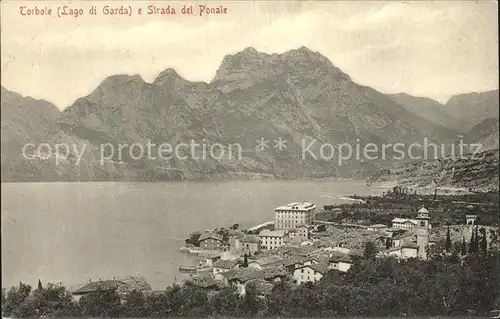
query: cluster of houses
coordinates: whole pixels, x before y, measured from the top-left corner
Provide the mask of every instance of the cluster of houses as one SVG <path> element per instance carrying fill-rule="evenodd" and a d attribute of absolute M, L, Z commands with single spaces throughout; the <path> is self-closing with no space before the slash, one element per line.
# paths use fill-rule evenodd
<path fill-rule="evenodd" d="M 314 224 L 315 212 L 315 204 L 304 202 L 281 206 L 275 209 L 274 230 L 265 227 L 258 232 L 248 232 L 232 229 L 226 238 L 211 231 L 207 231 L 198 238 L 200 249 L 211 252 L 197 268 L 197 272 L 191 275 L 187 283 L 209 291 L 219 290 L 228 286 L 236 287 L 240 294 L 244 295 L 249 285 L 253 286 L 259 296 L 265 296 L 270 294 L 275 283 L 284 280 L 299 285 L 306 282 L 318 282 L 331 270 L 346 272 L 353 266 L 360 253 L 354 249 L 346 248 L 340 241 L 336 244 L 321 244 L 324 240 L 328 240 L 331 234 L 339 233 L 341 228 L 353 229 L 354 236 L 343 240 L 352 241 L 356 238 L 362 241 L 366 239 L 361 235 L 371 235 L 380 240 L 379 244 L 384 246 L 375 256 L 394 256 L 398 258 L 427 258 L 427 248 L 433 244 L 429 234 L 431 229 L 429 212 L 424 206 L 419 209 L 415 219 L 394 218 L 391 226 L 377 224 L 368 226 L 347 224 L 337 225 Z M 77 299 L 84 295 L 99 291 L 114 291 L 123 299 L 127 294 L 134 290 L 146 293 L 154 293 L 144 278 L 139 276 L 95 281 L 90 281 L 72 292 L 73 296 Z M 466 218 L 466 224 L 471 230 L 476 224 L 478 215 L 468 214 Z M 390 245 L 386 247 L 388 238 Z"/>
<path fill-rule="evenodd" d="M 262 229 L 259 233 L 251 234 L 235 230 L 230 230 L 229 237 L 226 244 L 221 236 L 208 232 L 199 237 L 199 246 L 204 249 L 218 250 L 222 253 L 210 256 L 202 263 L 208 271 L 201 272 L 192 275 L 188 282 L 192 284 L 208 290 L 219 289 L 226 286 L 235 286 L 241 294 L 245 294 L 246 288 L 249 284 L 255 286 L 259 294 L 264 295 L 270 292 L 274 283 L 281 280 L 288 280 L 297 284 L 319 281 L 330 270 L 347 271 L 354 263 L 349 249 L 338 247 L 315 247 L 314 243 L 326 229 L 324 225 L 313 226 L 316 205 L 308 202 L 300 202 L 281 206 L 275 209 L 275 216 L 274 229 Z"/>
<path fill-rule="evenodd" d="M 346 272 L 354 265 L 356 258 L 360 256 L 359 251 L 344 247 L 341 242 L 334 245 L 323 245 L 318 243 L 328 238 L 329 234 L 325 225 L 314 225 L 315 205 L 307 202 L 289 204 L 275 209 L 274 229 L 265 228 L 256 233 L 232 229 L 226 238 L 211 231 L 207 231 L 199 237 L 199 245 L 201 249 L 211 252 L 186 283 L 211 291 L 230 286 L 236 287 L 240 294 L 244 295 L 249 285 L 253 286 L 258 295 L 263 296 L 269 295 L 275 283 L 285 280 L 299 285 L 306 282 L 318 282 L 331 270 Z M 384 246 L 375 256 L 394 256 L 398 258 L 427 258 L 427 248 L 434 243 L 429 239 L 430 225 L 430 214 L 426 208 L 422 207 L 418 211 L 415 219 L 396 218 L 392 220 L 392 227 L 380 224 L 368 226 L 358 225 L 329 225 L 330 230 L 337 233 L 342 228 L 356 228 L 358 239 L 365 240 L 359 234 L 373 234 Z M 132 290 L 151 292 L 151 288 L 142 277 L 129 277 L 125 278 L 91 282 L 72 292 L 76 298 L 95 291 L 115 291 L 123 297 Z M 477 215 L 466 215 L 466 224 L 471 227 L 476 224 Z M 390 245 L 386 247 L 388 238 Z"/>
<path fill-rule="evenodd" d="M 207 290 L 217 290 L 227 286 L 235 286 L 243 296 L 249 283 L 256 286 L 259 295 L 266 295 L 275 283 L 282 280 L 287 280 L 299 284 L 306 282 L 315 282 L 321 280 L 327 271 L 334 269 L 345 272 L 354 264 L 353 257 L 346 253 L 345 249 L 323 248 L 316 249 L 312 246 L 291 247 L 284 245 L 268 253 L 260 253 L 252 257 L 246 257 L 235 259 L 221 259 L 222 255 L 211 257 L 211 271 L 195 274 L 187 282 Z"/>
<path fill-rule="evenodd" d="M 319 281 L 329 270 L 348 271 L 359 253 L 355 254 L 351 249 L 336 245 L 316 245 L 326 233 L 313 224 L 316 205 L 306 202 L 302 203 L 292 203 L 275 209 L 275 230 L 263 229 L 257 234 L 250 234 L 234 232 L 230 234 L 228 244 L 224 245 L 221 238 L 213 234 L 206 234 L 200 238 L 200 246 L 215 249 L 222 249 L 227 251 L 207 259 L 206 264 L 210 264 L 211 271 L 191 276 L 191 283 L 207 289 L 214 289 L 229 285 L 235 285 L 243 295 L 247 283 L 258 281 L 258 287 L 267 287 L 276 281 L 286 279 L 298 284 Z M 380 224 L 368 226 L 356 225 L 347 225 L 358 229 L 355 231 L 380 236 L 378 256 L 393 256 L 399 258 L 416 258 L 427 259 L 427 248 L 434 243 L 429 240 L 430 224 L 430 213 L 423 207 L 418 210 L 416 219 L 407 219 L 397 218 L 392 221 L 392 227 Z M 336 225 L 331 227 L 346 227 L 346 225 Z M 386 240 L 391 244 L 387 247 Z"/>

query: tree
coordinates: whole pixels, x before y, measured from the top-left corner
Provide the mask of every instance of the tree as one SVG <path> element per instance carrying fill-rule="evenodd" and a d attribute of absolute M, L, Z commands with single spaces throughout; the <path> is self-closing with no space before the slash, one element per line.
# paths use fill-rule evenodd
<path fill-rule="evenodd" d="M 245 288 L 245 294 L 242 301 L 241 308 L 242 312 L 248 316 L 249 317 L 255 317 L 258 312 L 261 308 L 261 303 L 259 297 L 258 298 L 256 287 L 252 284 L 247 284 Z"/>
<path fill-rule="evenodd" d="M 239 315 L 241 303 L 241 298 L 236 288 L 231 286 L 230 287 L 226 287 L 220 291 L 215 295 L 211 301 L 212 308 L 216 314 L 225 317 L 234 317 Z"/>
<path fill-rule="evenodd" d="M 86 317 L 112 317 L 119 316 L 121 312 L 121 303 L 119 295 L 114 291 L 97 291 L 86 295 L 82 296 L 79 301 L 79 305 L 82 311 L 82 315 Z"/>
<path fill-rule="evenodd" d="M 143 293 L 139 291 L 134 290 L 128 294 L 125 299 L 125 302 L 123 306 L 123 310 L 122 315 L 128 317 L 145 317 L 150 315 L 147 312 L 146 306 L 146 302 L 145 297 Z"/>
<path fill-rule="evenodd" d="M 481 238 L 480 247 L 483 252 L 487 252 L 488 249 L 487 240 L 486 230 L 483 228 L 482 227 L 480 231 L 481 233 Z"/>
<path fill-rule="evenodd" d="M 246 252 L 244 255 L 244 259 L 242 265 L 242 267 L 246 268 L 247 266 L 248 268 L 248 256 Z"/>
<path fill-rule="evenodd" d="M 447 232 L 445 246 L 445 250 L 448 252 L 450 252 L 452 244 L 451 245 L 450 230 L 448 225 L 447 230 Z"/>
<path fill-rule="evenodd" d="M 467 247 L 464 236 L 463 238 L 461 248 L 461 255 L 463 256 L 467 254 Z"/>
<path fill-rule="evenodd" d="M 30 299 L 31 290 L 32 290 L 31 286 L 24 284 L 20 282 L 18 287 L 11 287 L 7 294 L 5 298 L 5 304 L 2 308 L 4 316 L 25 317 L 30 317 L 35 315 L 35 309 Z"/>
<path fill-rule="evenodd" d="M 377 252 L 375 245 L 372 241 L 367 241 L 366 243 L 365 241 L 364 256 L 367 259 L 373 257 Z"/>
<path fill-rule="evenodd" d="M 38 289 L 34 291 L 32 297 L 33 303 L 36 313 L 40 316 L 48 316 L 52 317 L 57 316 L 72 316 L 79 315 L 71 294 L 65 287 L 60 284 L 56 285 L 51 283 L 48 283 L 44 289 L 40 284 Z"/>
<path fill-rule="evenodd" d="M 475 242 L 475 236 L 474 231 L 472 231 L 469 247 L 469 254 L 471 254 L 475 252 L 474 248 Z"/>
<path fill-rule="evenodd" d="M 239 224 L 235 223 L 237 224 L 235 224 L 229 228 L 233 229 L 231 230 L 237 230 L 239 228 Z"/>
<path fill-rule="evenodd" d="M 1 301 L 2 313 L 4 313 L 4 307 L 6 300 L 6 289 L 4 288 L 2 288 Z"/>
<path fill-rule="evenodd" d="M 388 249 L 392 247 L 392 241 L 390 237 L 387 237 L 385 244 L 386 249 Z"/>
<path fill-rule="evenodd" d="M 475 239 L 474 244 L 474 252 L 478 252 L 479 250 L 479 237 L 478 228 L 476 225 L 475 229 L 475 233 L 474 238 Z"/>
<path fill-rule="evenodd" d="M 42 290 L 43 289 L 40 279 L 38 279 L 38 290 Z"/>
<path fill-rule="evenodd" d="M 227 229 L 223 228 L 222 228 L 216 232 L 216 233 L 222 237 L 222 241 L 225 242 L 227 242 L 229 239 L 229 231 Z"/>
<path fill-rule="evenodd" d="M 186 244 L 191 244 L 196 247 L 199 247 L 199 239 L 201 235 L 201 233 L 199 232 L 193 232 L 193 234 L 192 232 L 187 240 L 186 238 Z"/>

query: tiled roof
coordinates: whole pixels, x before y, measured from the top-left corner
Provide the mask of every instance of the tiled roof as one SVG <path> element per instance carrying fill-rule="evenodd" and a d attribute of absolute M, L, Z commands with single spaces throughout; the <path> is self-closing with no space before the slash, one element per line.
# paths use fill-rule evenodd
<path fill-rule="evenodd" d="M 221 281 L 217 280 L 213 277 L 210 275 L 207 275 L 203 276 L 199 276 L 190 278 L 187 282 L 199 287 L 204 288 L 221 288 L 225 286 Z"/>
<path fill-rule="evenodd" d="M 308 259 L 302 256 L 290 256 L 292 257 L 287 257 L 283 259 L 283 263 L 285 267 L 287 267 L 292 266 L 297 264 L 301 264 L 307 260 Z"/>
<path fill-rule="evenodd" d="M 407 243 L 409 244 L 405 244 L 400 247 L 404 248 L 408 248 L 417 249 L 420 247 L 415 243 Z"/>
<path fill-rule="evenodd" d="M 295 269 L 310 268 L 317 272 L 321 274 L 325 274 L 328 270 L 328 264 L 326 263 L 319 263 L 315 264 L 305 265 L 297 268 Z"/>
<path fill-rule="evenodd" d="M 315 204 L 309 202 L 303 201 L 305 202 L 293 202 L 283 206 L 278 207 L 274 210 L 296 210 L 300 211 L 309 210 L 315 207 Z"/>
<path fill-rule="evenodd" d="M 123 278 L 117 279 L 120 283 L 119 288 L 118 286 L 117 292 L 122 293 L 127 293 L 135 290 L 138 291 L 147 291 L 151 290 L 151 287 L 143 277 L 134 277 L 130 276 Z"/>
<path fill-rule="evenodd" d="M 314 251 L 318 249 L 312 246 L 299 246 L 296 251 L 298 255 L 302 256 L 306 256 L 313 252 Z"/>
<path fill-rule="evenodd" d="M 134 290 L 141 291 L 150 291 L 151 287 L 143 277 L 137 277 L 130 276 L 126 277 L 112 280 L 110 280 L 91 282 L 74 291 L 73 294 L 80 295 L 100 291 L 116 291 L 119 293 L 128 293 Z"/>
<path fill-rule="evenodd" d="M 258 243 L 260 242 L 260 238 L 256 235 L 244 235 L 241 239 L 240 241 L 243 243 Z"/>
<path fill-rule="evenodd" d="M 222 241 L 222 237 L 220 235 L 213 233 L 208 233 L 200 236 L 199 241 L 204 241 L 202 240 L 208 239 L 210 238 L 215 239 L 219 241 Z"/>
<path fill-rule="evenodd" d="M 331 257 L 329 258 L 329 262 L 352 262 L 352 260 L 350 256 L 346 254 L 340 253 L 333 253 Z"/>
<path fill-rule="evenodd" d="M 237 260 L 223 260 L 221 259 L 214 263 L 214 267 L 219 268 L 228 269 L 230 269 L 239 263 L 238 262 Z"/>
<path fill-rule="evenodd" d="M 288 274 L 286 270 L 282 268 L 278 267 L 270 267 L 272 268 L 267 268 L 260 271 L 262 273 L 261 278 L 264 279 L 268 280 L 269 279 L 273 279 L 279 277 L 287 276 Z"/>
<path fill-rule="evenodd" d="M 261 266 L 265 266 L 283 262 L 283 258 L 279 256 L 275 255 L 271 255 L 271 256 L 260 258 L 253 261 L 251 262 L 254 262 Z"/>
<path fill-rule="evenodd" d="M 413 219 L 401 218 L 395 218 L 391 221 L 394 223 L 403 223 L 410 222 L 414 224 L 417 224 L 418 223 L 417 220 Z"/>
<path fill-rule="evenodd" d="M 285 234 L 284 230 L 275 230 L 273 231 L 265 229 L 259 233 L 259 237 L 284 237 L 285 235 Z"/>
<path fill-rule="evenodd" d="M 228 281 L 237 280 L 242 282 L 246 282 L 250 280 L 259 279 L 269 280 L 274 278 L 286 276 L 287 274 L 286 270 L 278 267 L 267 268 L 262 270 L 258 270 L 250 268 L 239 269 L 223 273 L 222 274 Z"/>
<path fill-rule="evenodd" d="M 370 228 L 386 228 L 387 226 L 383 224 L 376 224 L 368 226 Z"/>
<path fill-rule="evenodd" d="M 103 281 L 91 282 L 87 284 L 73 292 L 74 295 L 78 295 L 90 293 L 100 291 L 113 291 L 117 290 L 120 284 L 120 282 L 116 280 L 107 280 Z"/>
<path fill-rule="evenodd" d="M 411 238 L 416 235 L 415 234 L 414 232 L 408 232 L 394 237 L 391 239 L 395 240 L 398 240 L 407 238 Z"/>

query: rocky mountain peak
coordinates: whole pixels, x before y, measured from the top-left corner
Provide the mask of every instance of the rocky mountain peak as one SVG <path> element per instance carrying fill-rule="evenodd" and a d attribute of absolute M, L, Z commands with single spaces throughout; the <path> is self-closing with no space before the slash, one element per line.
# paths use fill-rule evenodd
<path fill-rule="evenodd" d="M 111 98 L 115 97 L 117 94 L 122 95 L 128 95 L 131 91 L 135 91 L 141 87 L 146 83 L 141 76 L 136 74 L 132 76 L 125 74 L 119 74 L 106 77 L 101 83 L 88 97 L 91 100 L 99 100 L 107 96 Z M 68 109 L 72 107 L 70 106 Z"/>
<path fill-rule="evenodd" d="M 145 83 L 141 76 L 137 74 L 132 76 L 125 74 L 119 74 L 117 75 L 113 75 L 106 78 L 105 79 L 100 85 L 100 86 L 105 87 L 114 87 L 128 84 L 129 83 L 138 83 L 142 84 Z"/>
<path fill-rule="evenodd" d="M 281 54 L 268 54 L 260 52 L 253 48 L 249 47 L 238 53 L 225 56 L 212 82 L 236 81 L 235 80 L 244 82 L 256 80 L 268 75 L 274 75 L 286 73 L 299 76 L 309 73 L 314 73 L 320 68 L 334 77 L 350 80 L 349 76 L 333 65 L 329 59 L 318 52 L 315 52 L 304 46 L 297 49 L 291 50 Z"/>
<path fill-rule="evenodd" d="M 159 73 L 159 74 L 153 82 L 154 85 L 165 87 L 171 87 L 174 85 L 180 85 L 178 84 L 184 85 L 188 82 L 180 76 L 177 72 L 177 71 L 172 68 L 169 68 L 165 70 Z"/>

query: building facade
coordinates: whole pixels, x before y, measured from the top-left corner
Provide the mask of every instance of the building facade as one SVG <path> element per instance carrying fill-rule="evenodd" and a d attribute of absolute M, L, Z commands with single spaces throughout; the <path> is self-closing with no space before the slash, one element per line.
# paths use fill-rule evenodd
<path fill-rule="evenodd" d="M 239 245 L 242 251 L 248 254 L 249 255 L 253 255 L 259 252 L 260 250 L 260 240 L 259 236 L 255 235 L 246 235 L 239 239 L 240 244 Z"/>
<path fill-rule="evenodd" d="M 295 269 L 293 273 L 293 278 L 297 285 L 307 282 L 316 282 L 321 280 L 328 270 L 328 265 L 323 263 L 318 263 L 316 264 L 312 264 L 301 266 Z"/>
<path fill-rule="evenodd" d="M 413 258 L 417 258 L 419 249 L 418 245 L 414 244 L 404 244 L 404 245 L 392 248 L 387 251 L 386 254 L 390 256 L 394 256 L 398 258 L 404 259 Z"/>
<path fill-rule="evenodd" d="M 284 245 L 284 240 L 285 234 L 284 230 L 277 230 L 273 231 L 267 230 L 263 230 L 259 233 L 260 243 L 260 248 L 264 250 L 272 250 Z"/>
<path fill-rule="evenodd" d="M 293 229 L 300 225 L 312 225 L 315 215 L 316 205 L 308 202 L 304 202 L 300 203 L 296 202 L 295 203 L 291 203 L 284 206 L 277 207 L 275 210 L 275 223 L 276 229 L 281 229 L 288 230 Z"/>
<path fill-rule="evenodd" d="M 417 220 L 413 219 L 399 218 L 394 218 L 392 221 L 392 228 L 398 229 L 409 230 L 413 230 L 417 224 Z"/>
<path fill-rule="evenodd" d="M 222 248 L 222 237 L 216 234 L 210 233 L 208 234 L 204 234 L 200 236 L 199 240 L 199 244 L 200 248 L 208 250 L 217 250 Z"/>
<path fill-rule="evenodd" d="M 305 239 L 309 239 L 309 226 L 307 225 L 300 225 L 296 227 L 297 231 L 297 235 Z"/>
<path fill-rule="evenodd" d="M 466 225 L 476 225 L 477 220 L 478 216 L 479 215 L 473 214 L 467 214 L 466 217 Z"/>

